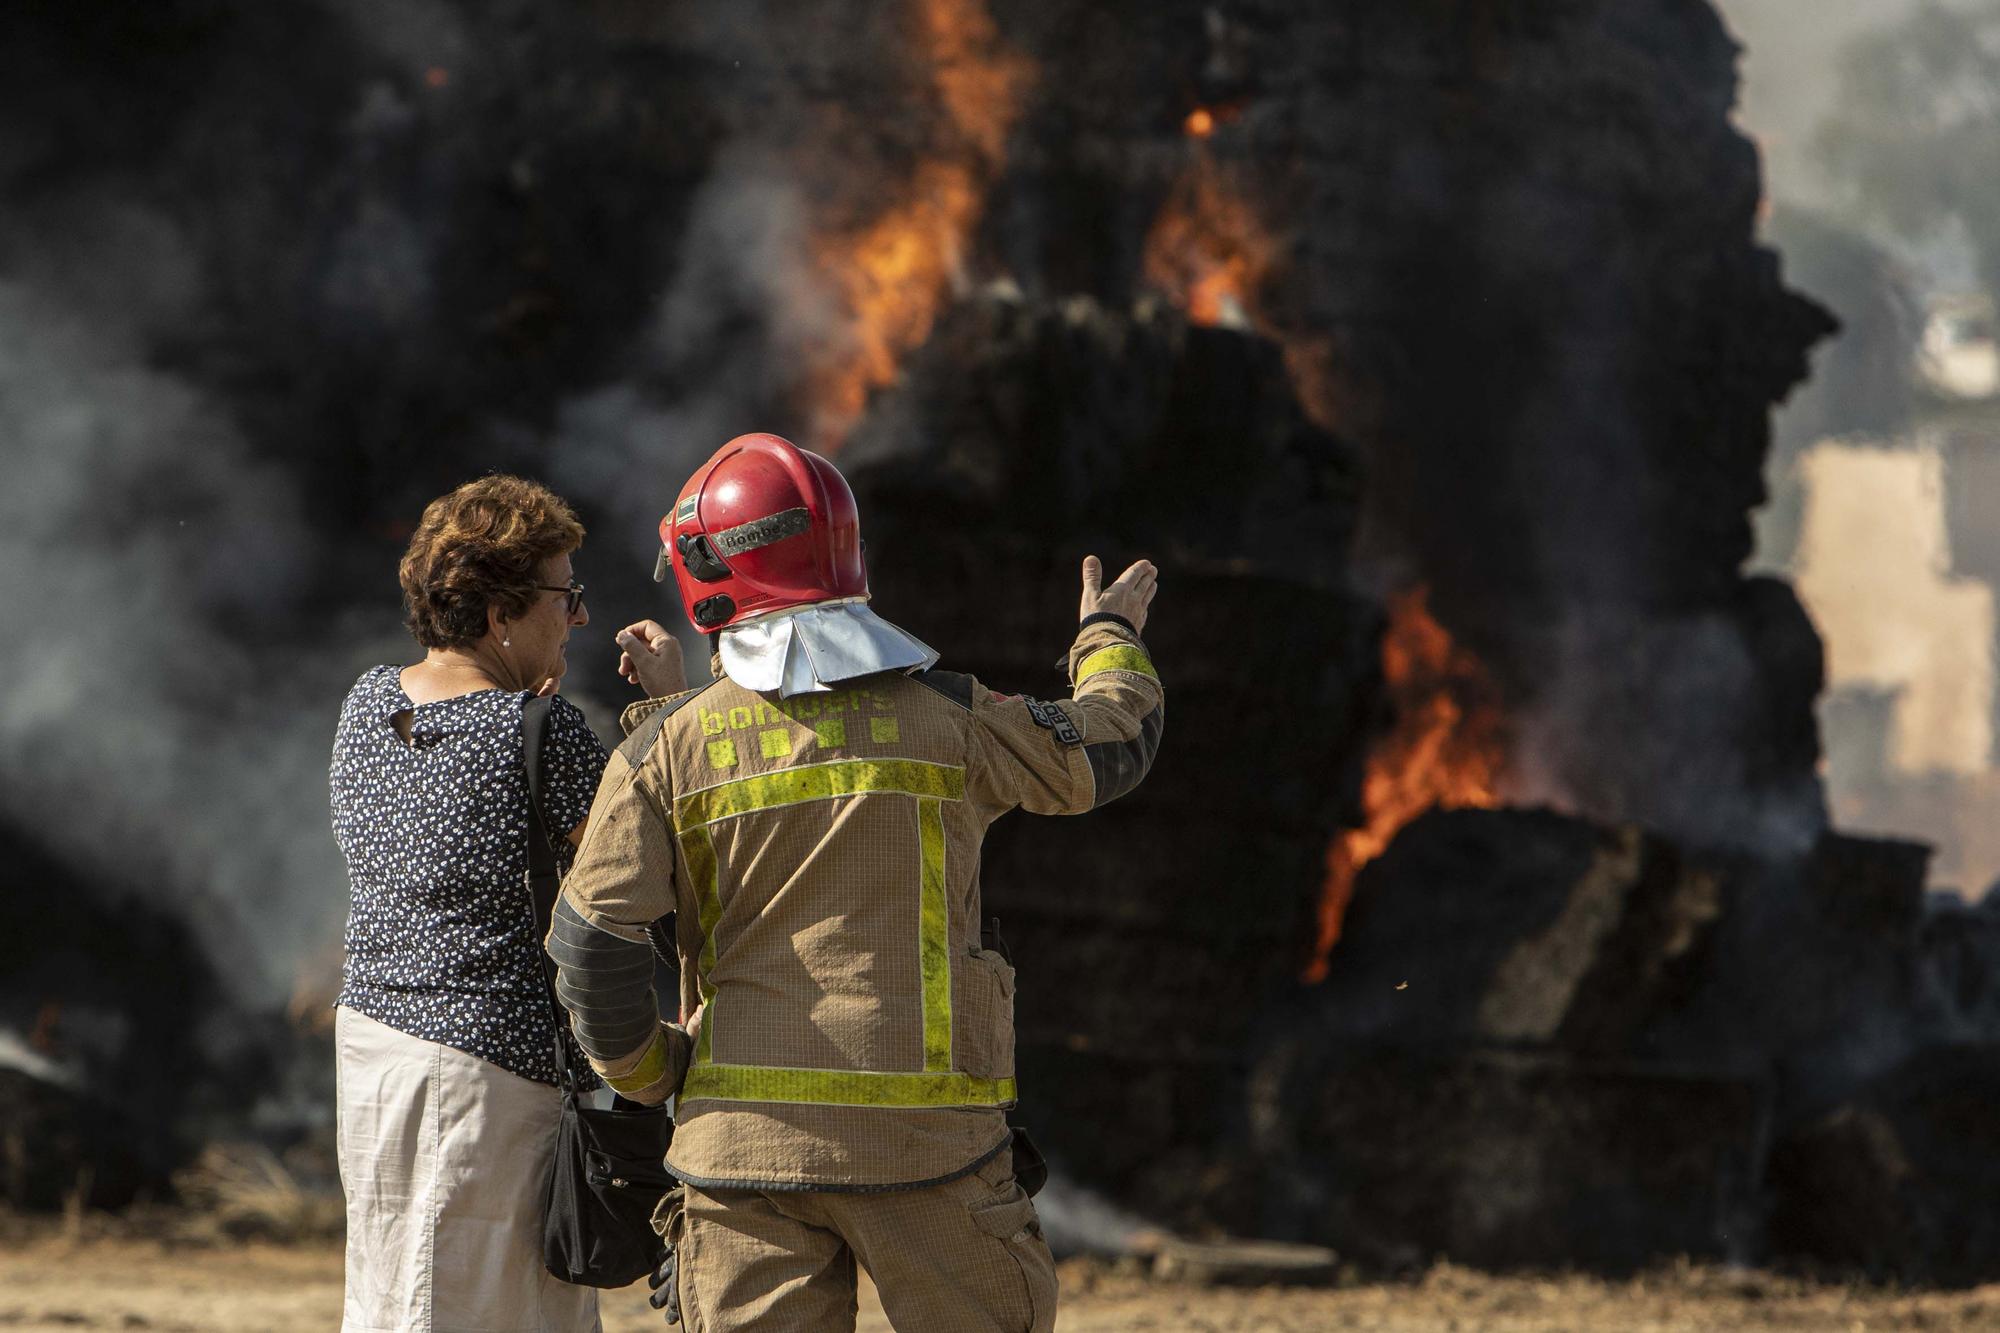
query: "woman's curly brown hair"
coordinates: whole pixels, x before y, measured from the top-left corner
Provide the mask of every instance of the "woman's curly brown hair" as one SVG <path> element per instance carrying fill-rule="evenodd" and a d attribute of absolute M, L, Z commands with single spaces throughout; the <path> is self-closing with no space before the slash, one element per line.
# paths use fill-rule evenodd
<path fill-rule="evenodd" d="M 491 475 L 461 486 L 427 505 L 399 567 L 407 627 L 424 648 L 451 648 L 469 645 L 487 631 L 487 607 L 497 604 L 508 617 L 524 616 L 536 598 L 541 563 L 579 547 L 585 531 L 566 502 L 541 484 L 509 475 Z"/>

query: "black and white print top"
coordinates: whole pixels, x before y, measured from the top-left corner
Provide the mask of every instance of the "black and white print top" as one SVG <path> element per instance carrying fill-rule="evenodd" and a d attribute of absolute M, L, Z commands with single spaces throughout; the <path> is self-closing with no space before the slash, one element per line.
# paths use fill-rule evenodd
<path fill-rule="evenodd" d="M 528 693 L 495 688 L 417 706 L 401 689 L 399 667 L 383 666 L 364 672 L 344 701 L 331 762 L 332 823 L 351 878 L 351 907 L 345 938 L 344 984 L 336 1002 L 412 1036 L 462 1050 L 525 1078 L 556 1083 L 551 1023 L 526 877 L 529 799 L 523 766 L 522 709 Z M 608 755 L 578 708 L 558 695 L 551 706 L 542 753 L 545 812 L 556 831 L 559 862 L 566 870 L 571 848 L 561 836 L 586 818 Z M 572 1042 L 567 1057 L 586 1087 L 596 1082 Z M 407 710 L 413 742 L 406 745 L 391 720 Z"/>

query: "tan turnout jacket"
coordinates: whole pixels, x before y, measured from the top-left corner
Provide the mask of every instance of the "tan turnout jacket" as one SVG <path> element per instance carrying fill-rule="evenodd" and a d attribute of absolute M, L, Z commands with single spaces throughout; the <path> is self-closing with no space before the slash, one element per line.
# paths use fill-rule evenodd
<path fill-rule="evenodd" d="M 980 847 L 988 825 L 1015 806 L 1040 814 L 1079 814 L 1129 791 L 1147 772 L 1163 727 L 1163 689 L 1143 644 L 1117 621 L 1096 621 L 1080 631 L 1069 656 L 1073 698 L 1048 703 L 998 694 L 955 672 L 878 673 L 823 692 L 778 699 L 719 679 L 705 688 L 627 710 L 627 740 L 610 760 L 549 936 L 561 993 L 592 1063 L 625 1095 L 655 1102 L 679 1090 L 671 1170 L 710 1188 L 848 1188 L 922 1185 L 968 1171 L 1009 1141 L 1003 1110 L 1014 1102 L 1013 968 L 981 945 Z M 673 912 L 686 1031 L 656 1023 L 646 927 Z"/>

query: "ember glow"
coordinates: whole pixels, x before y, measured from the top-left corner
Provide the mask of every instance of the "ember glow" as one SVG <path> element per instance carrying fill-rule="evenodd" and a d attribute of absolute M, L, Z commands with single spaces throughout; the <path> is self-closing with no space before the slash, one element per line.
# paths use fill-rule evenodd
<path fill-rule="evenodd" d="M 1396 716 L 1394 728 L 1371 752 L 1363 788 L 1365 826 L 1345 832 L 1329 847 L 1315 952 L 1301 979 L 1313 984 L 1324 979 L 1359 870 L 1382 853 L 1405 825 L 1432 808 L 1496 807 L 1504 758 L 1503 716 L 1494 687 L 1477 659 L 1460 647 L 1428 611 L 1426 591 L 1419 586 L 1395 598 L 1382 652 L 1385 684 Z"/>
<path fill-rule="evenodd" d="M 1148 283 L 1168 295 L 1193 323 L 1205 326 L 1254 327 L 1256 295 L 1275 264 L 1280 249 L 1275 237 L 1218 166 L 1204 155 L 1177 183 L 1149 235 L 1143 256 Z"/>
<path fill-rule="evenodd" d="M 1197 107 L 1185 118 L 1184 125 L 1186 133 L 1197 138 L 1205 138 L 1212 134 L 1215 128 L 1215 118 L 1213 113 L 1205 107 Z"/>
<path fill-rule="evenodd" d="M 835 452 L 861 413 L 871 392 L 890 383 L 903 356 L 928 336 L 942 298 L 964 279 L 962 263 L 965 239 L 980 212 L 986 190 L 998 168 L 1031 71 L 1025 60 L 1004 47 L 981 0 L 925 0 L 918 15 L 920 45 L 954 142 L 947 152 L 920 162 L 889 208 L 853 227 L 834 227 L 818 239 L 815 258 L 849 321 L 849 338 L 818 367 L 811 384 L 815 448 Z"/>

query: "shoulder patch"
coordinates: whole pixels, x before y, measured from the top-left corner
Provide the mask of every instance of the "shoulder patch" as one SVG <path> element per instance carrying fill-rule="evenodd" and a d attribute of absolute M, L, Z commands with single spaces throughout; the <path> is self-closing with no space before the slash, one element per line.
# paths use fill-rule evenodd
<path fill-rule="evenodd" d="M 1032 720 L 1038 725 L 1053 732 L 1056 740 L 1063 745 L 1074 746 L 1083 744 L 1083 736 L 1059 705 L 1021 696 Z"/>
<path fill-rule="evenodd" d="M 923 685 L 968 711 L 972 708 L 974 680 L 965 673 L 933 670 L 911 673 L 909 678 Z"/>

